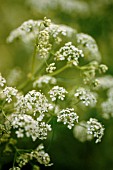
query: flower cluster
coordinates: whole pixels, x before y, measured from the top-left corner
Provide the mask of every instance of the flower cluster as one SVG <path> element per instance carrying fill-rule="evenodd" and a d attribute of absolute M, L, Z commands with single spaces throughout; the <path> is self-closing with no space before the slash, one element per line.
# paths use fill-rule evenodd
<path fill-rule="evenodd" d="M 2 90 L 4 91 L 2 92 L 5 97 L 7 102 L 10 103 L 11 102 L 13 97 L 17 95 L 18 90 L 12 87 L 6 87 Z"/>
<path fill-rule="evenodd" d="M 86 66 L 88 67 L 84 67 L 83 65 L 82 70 L 83 68 L 82 72 L 83 71 L 82 73 L 83 75 L 83 80 L 84 84 L 88 84 L 88 85 L 94 82 L 96 74 L 96 70 L 97 72 L 98 70 L 99 65 L 97 61 L 93 61 L 89 62 L 90 63 Z"/>
<path fill-rule="evenodd" d="M 102 77 L 98 77 L 99 84 L 98 88 L 101 89 L 107 89 L 113 87 L 113 76 L 109 75 L 106 75 Z"/>
<path fill-rule="evenodd" d="M 21 154 L 18 158 L 17 156 L 16 162 L 17 162 L 19 167 L 21 168 L 27 164 L 31 159 L 31 154 L 29 153 L 23 153 L 25 154 Z"/>
<path fill-rule="evenodd" d="M 86 16 L 89 12 L 89 4 L 83 1 L 78 2 L 80 1 L 69 0 L 71 1 L 65 0 L 65 4 L 64 6 L 64 1 L 62 0 L 53 0 L 55 1 L 49 0 L 50 1 L 45 0 L 39 1 L 41 0 L 28 0 L 27 2 L 30 6 L 37 11 L 37 10 L 46 14 L 48 13 L 48 9 L 50 11 L 57 11 L 55 10 L 60 9 L 62 13 L 63 12 L 64 12 L 68 14 L 69 15 L 70 13 L 72 17 L 72 13 L 76 15 L 79 14 L 77 15 L 82 15 L 83 17 L 84 13 Z"/>
<path fill-rule="evenodd" d="M 2 76 L 0 72 L 0 74 L 0 86 L 3 87 L 6 83 L 5 77 L 4 79 Z"/>
<path fill-rule="evenodd" d="M 32 117 L 32 116 L 24 114 L 12 114 L 10 118 L 11 120 L 13 129 L 14 129 L 17 131 L 15 132 L 18 138 L 23 138 L 25 134 L 27 137 L 31 137 L 34 142 L 37 138 L 38 138 L 42 140 L 47 138 L 47 132 L 50 131 L 51 131 L 51 125 L 47 124 L 44 122 L 39 122 L 38 120 L 34 120 Z"/>
<path fill-rule="evenodd" d="M 37 47 L 37 51 L 38 51 L 40 57 L 43 58 L 47 58 L 52 46 L 49 42 L 50 36 L 47 30 L 45 29 L 41 31 L 40 30 L 38 37 L 38 42 L 39 42 Z"/>
<path fill-rule="evenodd" d="M 52 21 L 45 17 L 43 21 L 36 21 L 30 20 L 24 23 L 10 34 L 8 41 L 11 42 L 16 38 L 20 38 L 26 42 L 35 42 L 31 65 L 31 69 L 25 82 L 21 79 L 19 84 L 17 80 L 21 72 L 17 73 L 13 72 L 12 82 L 16 80 L 16 84 L 14 83 L 6 84 L 6 80 L 0 75 L 0 110 L 1 114 L 0 135 L 3 136 L 7 131 L 8 137 L 0 138 L 0 142 L 4 141 L 5 145 L 9 144 L 8 142 L 14 137 L 15 142 L 10 150 L 15 151 L 15 156 L 12 169 L 18 170 L 30 162 L 34 162 L 38 161 L 38 164 L 42 164 L 46 166 L 51 166 L 49 154 L 45 152 L 43 144 L 39 145 L 35 150 L 31 150 L 35 148 L 30 144 L 30 150 L 18 149 L 20 139 L 30 139 L 28 142 L 32 140 L 35 144 L 41 140 L 47 139 L 49 131 L 54 131 L 54 126 L 59 125 L 59 121 L 69 129 L 73 129 L 74 136 L 83 142 L 84 141 L 96 138 L 96 143 L 100 142 L 104 132 L 103 126 L 97 119 L 93 118 L 86 122 L 78 122 L 79 118 L 78 110 L 80 110 L 80 106 L 94 106 L 97 101 L 97 95 L 98 89 L 94 89 L 92 82 L 97 86 L 98 82 L 95 76 L 99 73 L 106 73 L 107 67 L 103 64 L 99 64 L 99 58 L 96 62 L 94 59 L 96 55 L 99 55 L 98 49 L 94 40 L 89 36 L 83 33 L 77 34 L 76 30 L 64 25 L 56 25 L 50 22 Z M 102 103 L 103 112 L 113 115 L 110 109 L 113 109 L 113 89 L 108 90 L 108 99 L 106 103 Z M 81 87 L 81 82 L 86 81 L 85 88 Z M 108 88 L 113 86 L 113 82 L 109 82 Z M 37 68 L 35 63 L 41 63 L 41 65 Z M 90 61 L 89 63 L 86 56 L 90 56 Z M 9 86 L 14 86 L 17 85 L 17 89 Z M 76 105 L 80 102 L 85 105 Z M 53 123 L 52 119 L 56 120 L 56 124 Z M 38 168 L 38 165 L 32 167 Z M 65 70 L 65 74 L 61 73 Z M 49 140 L 50 144 L 53 140 Z M 93 53 L 96 53 L 92 58 Z M 75 78 L 72 78 L 73 74 Z M 109 109 L 107 105 L 110 105 Z M 18 143 L 18 146 L 14 145 Z M 71 69 L 69 70 L 70 65 Z"/>
<path fill-rule="evenodd" d="M 21 153 L 19 157 L 17 157 L 16 162 L 17 162 L 19 167 L 21 168 L 25 165 L 30 161 L 34 159 L 36 159 L 38 163 L 43 164 L 46 166 L 50 166 L 54 164 L 50 163 L 50 158 L 49 154 L 44 151 L 44 145 L 42 144 L 40 144 L 37 148 L 29 153 L 22 154 Z M 14 169 L 17 170 L 19 169 Z"/>
<path fill-rule="evenodd" d="M 39 87 L 40 88 L 44 86 L 42 85 L 52 84 L 56 84 L 56 79 L 53 77 L 46 75 L 44 75 L 40 77 L 33 83 L 33 87 Z"/>
<path fill-rule="evenodd" d="M 61 110 L 57 118 L 57 122 L 63 122 L 63 124 L 67 124 L 67 126 L 69 129 L 73 129 L 71 128 L 73 127 L 75 122 L 79 122 L 78 121 L 79 116 L 75 113 L 73 108 L 68 108 Z"/>
<path fill-rule="evenodd" d="M 29 21 L 25 21 L 21 26 L 16 29 L 12 31 L 7 39 L 8 42 L 10 43 L 14 41 L 15 39 L 19 38 L 23 40 L 25 42 L 29 42 L 34 39 L 34 38 L 38 33 L 39 31 L 40 21 L 39 21 L 27 20 Z"/>
<path fill-rule="evenodd" d="M 106 101 L 105 101 L 101 104 L 102 112 L 103 112 L 102 116 L 107 119 L 111 117 L 113 117 L 113 87 L 112 87 L 108 90 L 107 95 L 108 97 Z"/>
<path fill-rule="evenodd" d="M 50 163 L 50 158 L 49 154 L 44 151 L 44 147 L 43 144 L 41 144 L 34 150 L 36 151 L 31 152 L 32 157 L 34 157 L 40 164 L 44 164 L 46 166 L 50 166 L 54 164 Z"/>
<path fill-rule="evenodd" d="M 95 96 L 94 93 L 92 93 L 89 89 L 81 88 L 83 87 L 77 89 L 75 94 L 73 95 L 76 97 L 81 101 L 83 101 L 81 102 L 87 106 L 90 105 L 94 105 L 97 101 Z"/>
<path fill-rule="evenodd" d="M 9 86 L 13 86 L 13 87 L 17 86 L 20 81 L 21 83 L 21 81 L 23 78 L 23 73 L 21 69 L 17 67 L 18 68 L 14 68 L 9 71 L 7 78 L 7 83 Z"/>
<path fill-rule="evenodd" d="M 57 99 L 64 100 L 66 92 L 67 93 L 68 93 L 65 88 L 57 86 L 55 86 L 49 91 L 50 97 L 52 100 L 52 101 L 56 101 Z"/>
<path fill-rule="evenodd" d="M 51 63 L 51 65 L 50 63 L 46 69 L 46 72 L 49 73 L 55 72 L 53 71 L 56 70 L 55 63 Z"/>
<path fill-rule="evenodd" d="M 77 41 L 78 45 L 78 47 L 83 49 L 84 53 L 86 54 L 85 57 L 87 56 L 88 61 L 96 60 L 99 61 L 101 60 L 101 58 L 100 54 L 98 50 L 98 47 L 94 39 L 90 36 L 86 34 L 82 33 L 78 33 L 76 36 Z"/>
<path fill-rule="evenodd" d="M 39 39 L 38 43 L 39 41 L 38 47 L 40 51 L 42 48 L 42 46 L 44 51 L 44 48 L 47 53 L 46 48 L 43 47 L 47 47 L 49 51 L 51 48 L 51 44 L 49 42 L 51 36 L 57 44 L 61 42 L 62 40 L 61 36 L 73 37 L 71 36 L 76 33 L 76 30 L 71 28 L 71 27 L 63 25 L 58 25 L 51 23 L 50 19 L 47 19 L 45 16 L 44 21 L 38 20 L 39 21 L 29 20 L 24 22 L 21 26 L 16 29 L 12 31 L 7 39 L 7 42 L 11 43 L 12 42 L 16 39 L 20 39 L 24 42 L 30 42 L 38 37 Z M 45 40 L 45 42 L 42 41 Z M 45 54 L 44 57 L 46 57 Z M 48 45 L 47 43 L 48 41 Z"/>
<path fill-rule="evenodd" d="M 99 67 L 99 72 L 101 73 L 105 73 L 108 69 L 108 67 L 104 64 L 100 64 Z"/>
<path fill-rule="evenodd" d="M 44 94 L 41 93 L 34 90 L 31 91 L 29 91 L 25 96 L 21 95 L 23 96 L 18 96 L 17 98 L 17 102 L 15 104 L 15 108 L 18 113 L 27 113 L 37 115 L 38 119 L 41 121 L 43 119 L 44 115 L 45 112 L 49 112 L 48 111 L 51 106 L 48 102 L 48 101 Z"/>
<path fill-rule="evenodd" d="M 51 19 L 49 19 L 45 17 L 44 16 L 44 20 L 42 22 L 45 27 L 49 27 L 51 24 Z"/>
<path fill-rule="evenodd" d="M 95 143 L 101 142 L 101 138 L 103 137 L 104 133 L 104 129 L 103 125 L 99 122 L 98 121 L 98 120 L 94 118 L 90 118 L 88 122 L 87 120 L 88 127 L 87 128 L 87 133 L 93 135 L 94 139 L 95 137 L 96 139 Z"/>
<path fill-rule="evenodd" d="M 57 51 L 55 55 L 57 61 L 58 60 L 62 60 L 60 61 L 65 60 L 66 60 L 70 63 L 71 63 L 76 66 L 77 64 L 78 66 L 78 60 L 80 57 L 84 57 L 84 55 L 82 51 L 83 50 L 80 50 L 73 45 L 72 46 L 72 42 L 69 42 L 67 43 L 62 47 L 58 50 L 60 51 Z"/>
<path fill-rule="evenodd" d="M 54 39 L 55 43 L 59 44 L 62 40 L 61 36 L 60 35 L 66 36 L 67 35 L 66 30 L 61 27 L 63 26 L 59 26 L 55 24 L 51 24 L 50 26 L 46 28 L 46 29 L 52 37 Z"/>
<path fill-rule="evenodd" d="M 74 137 L 80 141 L 81 142 L 89 141 L 93 139 L 93 136 L 92 135 L 87 133 L 87 122 L 86 121 L 83 121 L 79 122 L 79 124 L 76 124 L 73 129 L 73 133 Z"/>

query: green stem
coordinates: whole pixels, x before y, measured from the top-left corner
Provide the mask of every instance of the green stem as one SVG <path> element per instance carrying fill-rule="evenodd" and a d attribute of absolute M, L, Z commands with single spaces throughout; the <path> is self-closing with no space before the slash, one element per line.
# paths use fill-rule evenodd
<path fill-rule="evenodd" d="M 32 73 L 32 75 L 30 75 L 29 79 L 25 80 L 27 81 L 25 82 L 17 88 L 20 90 L 21 90 L 25 88 L 30 82 L 32 82 L 37 79 L 36 75 L 38 74 L 45 64 L 45 61 L 43 61 L 38 68 L 35 73 L 33 73 L 34 71 Z M 34 61 L 33 60 L 33 62 L 34 62 Z M 32 63 L 32 65 L 33 65 L 33 64 Z"/>
<path fill-rule="evenodd" d="M 14 168 L 16 160 L 17 154 L 17 152 L 15 152 L 13 164 L 13 168 Z"/>
<path fill-rule="evenodd" d="M 78 68 L 80 70 L 84 70 L 88 69 L 87 65 L 85 66 L 83 66 L 79 67 L 81 66 L 76 66 L 76 68 Z"/>
<path fill-rule="evenodd" d="M 78 125 L 85 128 L 86 129 L 88 128 L 86 126 L 81 124 L 82 123 L 78 123 Z"/>
<path fill-rule="evenodd" d="M 3 110 L 2 109 L 2 113 L 5 118 L 11 123 L 12 122 L 8 119 Z"/>
<path fill-rule="evenodd" d="M 52 127 L 53 125 L 52 133 L 49 145 L 47 150 L 49 150 L 52 144 L 54 137 L 55 130 L 54 117 L 51 118 L 52 122 Z"/>
<path fill-rule="evenodd" d="M 46 123 L 48 124 L 52 119 L 52 117 L 50 117 Z"/>
<path fill-rule="evenodd" d="M 32 149 L 26 150 L 28 149 L 20 149 L 16 148 L 16 150 L 18 153 L 21 152 L 32 152 Z"/>
<path fill-rule="evenodd" d="M 33 76 L 35 64 L 35 60 L 37 52 L 37 48 L 38 38 L 37 36 L 34 48 L 34 50 L 32 58 L 32 63 L 31 72 Z"/>
<path fill-rule="evenodd" d="M 38 68 L 34 74 L 35 77 L 43 67 L 45 65 L 45 61 L 44 61 L 40 64 L 40 68 L 39 66 Z"/>
<path fill-rule="evenodd" d="M 69 67 L 69 65 L 65 65 L 65 66 L 58 70 L 56 70 L 56 71 L 49 74 L 47 75 L 54 76 L 60 73 Z"/>
<path fill-rule="evenodd" d="M 82 101 L 80 100 L 79 100 L 75 103 L 73 104 L 76 105 Z"/>
<path fill-rule="evenodd" d="M 24 83 L 19 86 L 18 89 L 21 90 L 25 88 L 31 81 L 30 79 L 27 79 Z"/>

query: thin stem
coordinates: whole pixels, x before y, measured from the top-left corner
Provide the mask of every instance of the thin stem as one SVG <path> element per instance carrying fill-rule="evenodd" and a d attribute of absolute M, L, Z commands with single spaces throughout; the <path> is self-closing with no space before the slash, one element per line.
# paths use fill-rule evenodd
<path fill-rule="evenodd" d="M 35 60 L 37 52 L 37 48 L 38 38 L 37 36 L 34 48 L 34 50 L 32 58 L 32 65 L 31 70 L 32 76 L 34 72 Z"/>
<path fill-rule="evenodd" d="M 52 128 L 52 134 L 48 148 L 49 151 L 49 147 L 50 148 L 54 138 L 55 128 L 55 115 L 54 117 L 56 108 L 57 103 L 57 99 L 55 102 L 55 104 L 53 113 L 53 117 L 52 115 L 51 119 L 47 120 L 50 121 L 52 120 L 52 126 L 53 130 Z"/>
<path fill-rule="evenodd" d="M 52 117 L 50 117 L 46 123 L 48 124 L 52 119 Z"/>
<path fill-rule="evenodd" d="M 65 65 L 65 66 L 58 70 L 56 70 L 56 71 L 49 74 L 47 75 L 54 76 L 60 73 L 69 67 L 69 65 Z"/>
<path fill-rule="evenodd" d="M 26 150 L 28 149 L 20 149 L 16 148 L 16 149 L 18 153 L 21 152 L 32 152 L 32 149 Z"/>
<path fill-rule="evenodd" d="M 79 100 L 75 103 L 73 104 L 76 105 L 82 101 L 80 100 Z"/>
<path fill-rule="evenodd" d="M 44 61 L 40 64 L 40 68 L 39 66 L 38 68 L 34 74 L 36 76 L 43 67 L 45 65 L 45 61 Z"/>
<path fill-rule="evenodd" d="M 81 66 L 76 66 L 76 68 L 78 68 L 80 70 L 84 70 L 88 69 L 87 65 L 83 66 L 79 67 Z"/>
<path fill-rule="evenodd" d="M 14 168 L 16 160 L 17 155 L 17 151 L 16 151 L 14 156 L 13 167 Z"/>
<path fill-rule="evenodd" d="M 53 128 L 51 137 L 47 151 L 48 150 L 49 150 L 52 144 L 54 136 L 55 131 L 54 118 L 53 116 L 51 119 L 52 120 L 52 124 Z"/>
<path fill-rule="evenodd" d="M 48 65 L 47 62 L 47 61 L 49 58 L 48 56 L 47 58 L 43 60 L 43 61 L 37 69 L 34 74 L 34 77 L 37 76 L 37 75 L 44 66 L 45 64 Z"/>
<path fill-rule="evenodd" d="M 5 118 L 11 123 L 12 122 L 8 119 L 3 110 L 2 109 L 2 113 Z"/>
<path fill-rule="evenodd" d="M 80 123 L 78 123 L 79 125 L 80 126 L 85 128 L 86 129 L 88 128 L 84 125 Z"/>
<path fill-rule="evenodd" d="M 31 81 L 30 79 L 27 79 L 24 83 L 19 86 L 18 89 L 21 90 L 25 88 Z"/>

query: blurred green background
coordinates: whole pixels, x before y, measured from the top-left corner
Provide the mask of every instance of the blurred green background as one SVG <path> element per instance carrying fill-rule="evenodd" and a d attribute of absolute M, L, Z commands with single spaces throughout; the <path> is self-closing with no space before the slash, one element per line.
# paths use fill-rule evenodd
<path fill-rule="evenodd" d="M 102 55 L 102 60 L 109 68 L 108 74 L 113 74 L 113 36 L 113 0 L 73 0 L 69 1 L 65 0 L 40 0 L 0 0 L 0 72 L 6 77 L 10 70 L 15 67 L 17 68 L 21 68 L 24 73 L 27 69 L 26 67 L 29 60 L 32 54 L 32 48 L 26 47 L 19 41 L 12 44 L 7 44 L 6 39 L 10 32 L 14 29 L 21 25 L 25 21 L 31 19 L 37 20 L 41 19 L 45 16 L 50 19 L 54 22 L 60 24 L 65 24 L 77 29 L 79 33 L 82 32 L 91 35 L 96 41 L 99 47 L 99 49 Z M 105 126 L 105 134 L 103 138 L 101 143 L 95 145 L 94 141 L 90 142 L 81 143 L 76 139 L 73 136 L 72 132 L 62 126 L 56 127 L 56 136 L 51 147 L 50 154 L 54 163 L 53 167 L 47 167 L 44 169 L 56 170 L 63 170 L 61 169 L 70 170 L 113 170 L 113 117 L 109 120 L 101 120 Z M 7 165 L 3 167 L 7 170 Z M 94 114 L 90 113 L 90 117 Z"/>

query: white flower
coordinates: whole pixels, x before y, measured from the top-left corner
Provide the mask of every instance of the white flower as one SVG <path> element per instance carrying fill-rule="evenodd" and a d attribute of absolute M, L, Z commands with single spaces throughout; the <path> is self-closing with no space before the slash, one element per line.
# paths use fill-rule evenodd
<path fill-rule="evenodd" d="M 33 83 L 33 87 L 37 87 L 37 86 L 41 88 L 41 86 L 42 88 L 44 84 L 56 84 L 56 79 L 53 77 L 45 75 L 42 76 Z"/>
<path fill-rule="evenodd" d="M 89 89 L 85 89 L 81 87 L 77 89 L 75 94 L 73 95 L 76 97 L 81 101 L 84 103 L 82 104 L 85 104 L 87 106 L 91 104 L 95 104 L 97 101 L 95 96 L 94 93 L 90 92 L 90 90 Z"/>
<path fill-rule="evenodd" d="M 102 138 L 104 134 L 104 130 L 103 125 L 99 122 L 98 121 L 98 120 L 94 118 L 90 118 L 88 122 L 87 120 L 87 125 L 88 125 L 87 129 L 87 133 L 93 135 L 94 139 L 95 137 L 96 139 L 95 143 L 101 142 L 101 138 Z"/>
<path fill-rule="evenodd" d="M 107 93 L 108 99 L 106 101 L 102 102 L 101 106 L 103 114 L 102 115 L 103 117 L 107 119 L 111 117 L 113 117 L 113 87 L 109 89 Z"/>
<path fill-rule="evenodd" d="M 93 139 L 93 136 L 92 135 L 87 133 L 87 122 L 83 121 L 79 122 L 79 124 L 76 124 L 73 129 L 73 134 L 75 138 L 76 138 L 81 142 L 89 141 Z"/>
<path fill-rule="evenodd" d="M 99 67 L 99 72 L 101 73 L 105 73 L 108 69 L 108 67 L 106 65 L 102 64 L 100 64 Z"/>
<path fill-rule="evenodd" d="M 73 108 L 65 108 L 67 109 L 62 109 L 64 110 L 60 111 L 60 113 L 57 118 L 57 122 L 63 122 L 63 124 L 67 124 L 67 126 L 69 129 L 73 129 L 71 128 L 73 127 L 75 122 L 79 122 L 78 121 L 79 116 L 75 113 Z"/>
<path fill-rule="evenodd" d="M 113 87 L 113 76 L 109 75 L 106 75 L 102 77 L 98 77 L 99 84 L 98 88 L 107 89 Z"/>
<path fill-rule="evenodd" d="M 18 90 L 12 87 L 5 87 L 5 89 L 3 89 L 3 93 L 6 98 L 6 100 L 9 104 L 11 102 L 13 97 L 15 96 L 16 97 Z"/>
<path fill-rule="evenodd" d="M 77 64 L 78 66 L 79 61 L 78 63 L 78 59 L 81 57 L 84 57 L 84 55 L 82 51 L 83 50 L 80 50 L 73 45 L 72 46 L 72 42 L 70 42 L 66 43 L 63 47 L 61 47 L 59 51 L 57 51 L 55 55 L 57 61 L 58 60 L 62 60 L 60 61 L 65 60 L 66 60 L 70 63 L 71 63 L 76 66 Z"/>
<path fill-rule="evenodd" d="M 50 163 L 50 158 L 49 154 L 44 151 L 44 145 L 42 144 L 40 144 L 35 150 L 31 152 L 32 157 L 36 159 L 40 164 L 44 164 L 46 166 L 50 166 L 54 164 Z"/>
<path fill-rule="evenodd" d="M 31 6 L 32 6 L 33 9 L 37 10 L 41 13 L 46 14 L 51 11 L 55 11 L 59 9 L 61 13 L 65 13 L 64 12 L 68 15 L 70 15 L 70 13 L 72 17 L 72 13 L 76 16 L 78 15 L 81 16 L 81 15 L 83 16 L 85 15 L 86 17 L 88 13 L 89 15 L 89 4 L 87 2 L 83 1 L 78 1 L 72 0 L 68 1 L 70 0 L 65 0 L 65 4 L 64 5 L 64 0 L 53 0 L 55 1 L 51 0 L 47 1 L 48 0 L 28 0 L 27 3 Z"/>
<path fill-rule="evenodd" d="M 44 145 L 42 144 L 40 144 L 36 149 L 31 152 L 27 153 L 19 154 L 19 155 L 16 160 L 17 163 L 20 168 L 21 166 L 21 168 L 25 165 L 30 161 L 35 159 L 35 160 L 39 161 L 37 162 L 46 166 L 50 166 L 54 164 L 50 163 L 50 158 L 49 154 L 44 151 Z M 13 169 L 16 170 L 20 170 L 18 169 Z M 13 170 L 12 168 L 11 170 Z"/>
<path fill-rule="evenodd" d="M 17 98 L 17 102 L 15 104 L 15 108 L 18 113 L 27 113 L 25 112 L 31 113 L 38 116 L 43 119 L 44 115 L 45 112 L 49 112 L 48 111 L 50 108 L 50 104 L 49 104 L 47 99 L 44 94 L 41 93 L 34 90 L 31 90 L 33 91 L 29 91 L 25 96 L 18 96 Z"/>
<path fill-rule="evenodd" d="M 19 84 L 17 83 L 21 82 L 19 81 L 22 80 L 23 74 L 22 70 L 20 68 L 16 68 L 16 67 L 12 69 L 11 68 L 11 72 L 10 70 L 7 77 L 7 84 L 11 86 L 15 86 Z"/>
<path fill-rule="evenodd" d="M 50 36 L 54 39 L 55 43 L 59 44 L 62 40 L 61 35 L 66 36 L 67 34 L 66 35 L 66 31 L 63 27 L 62 29 L 62 26 L 51 23 L 50 26 L 45 28 L 45 30 L 49 32 Z"/>
<path fill-rule="evenodd" d="M 15 133 L 16 133 L 18 139 L 19 138 L 23 138 L 24 136 L 24 130 L 19 128 Z"/>
<path fill-rule="evenodd" d="M 28 20 L 29 21 L 25 21 L 21 26 L 16 29 L 12 31 L 7 39 L 7 42 L 11 43 L 12 42 L 16 39 L 19 38 L 23 40 L 25 42 L 29 42 L 35 38 L 36 38 L 37 33 L 38 35 L 40 23 L 42 21 L 38 21 Z"/>
<path fill-rule="evenodd" d="M 3 87 L 6 83 L 5 77 L 4 79 L 2 76 L 0 72 L 0 74 L 0 86 Z"/>
<path fill-rule="evenodd" d="M 80 33 L 76 34 L 76 37 L 78 45 L 79 48 L 83 49 L 84 53 L 85 55 L 86 53 L 85 57 L 87 57 L 87 60 L 90 61 L 94 60 L 101 61 L 101 57 L 100 53 L 98 49 L 98 47 L 95 40 L 89 35 L 83 33 Z"/>
<path fill-rule="evenodd" d="M 39 122 L 38 120 L 34 120 L 30 115 L 24 114 L 18 114 L 14 113 L 16 114 L 12 114 L 10 118 L 11 122 L 12 122 L 12 126 L 15 130 L 18 138 L 22 138 L 26 135 L 27 137 L 31 137 L 34 142 L 37 138 L 42 140 L 47 138 L 47 135 L 48 131 L 51 131 L 51 125 L 47 124 L 44 122 Z"/>
<path fill-rule="evenodd" d="M 51 63 L 51 65 L 50 63 L 46 69 L 46 72 L 50 73 L 54 72 L 55 69 L 56 71 L 55 63 Z"/>
<path fill-rule="evenodd" d="M 102 113 L 103 118 L 108 119 L 111 117 L 113 117 L 113 99 L 110 98 L 101 104 L 102 111 L 103 115 Z"/>
<path fill-rule="evenodd" d="M 49 91 L 50 97 L 52 100 L 53 101 L 57 100 L 57 98 L 61 100 L 64 100 L 66 92 L 67 93 L 68 93 L 65 88 L 57 86 L 55 86 Z"/>
<path fill-rule="evenodd" d="M 50 36 L 48 30 L 45 29 L 39 32 L 38 40 L 39 42 L 38 43 L 37 50 L 39 54 L 40 57 L 43 58 L 47 58 L 50 50 L 51 50 L 52 45 L 49 43 Z"/>

